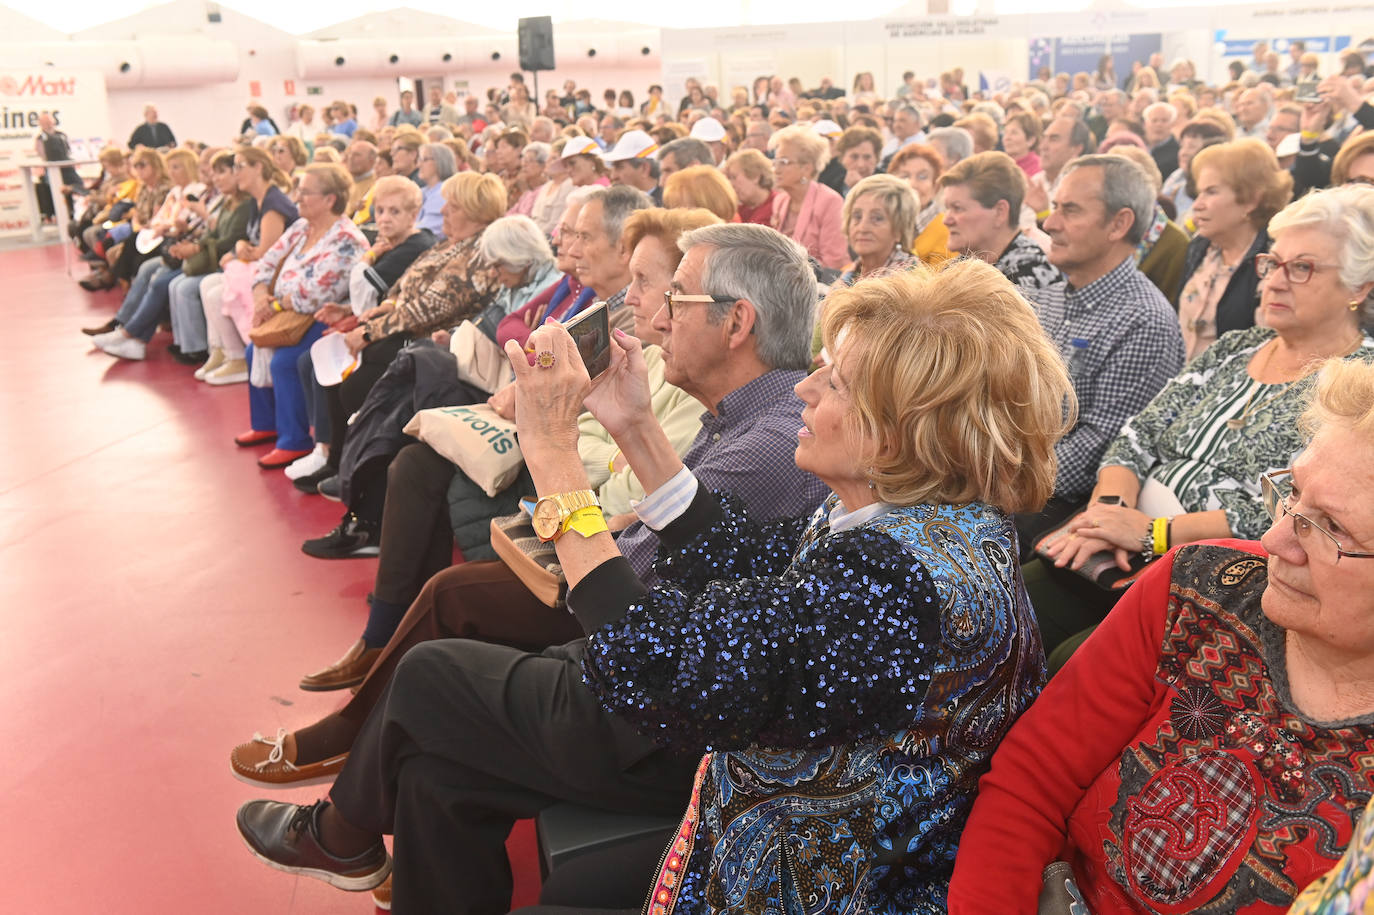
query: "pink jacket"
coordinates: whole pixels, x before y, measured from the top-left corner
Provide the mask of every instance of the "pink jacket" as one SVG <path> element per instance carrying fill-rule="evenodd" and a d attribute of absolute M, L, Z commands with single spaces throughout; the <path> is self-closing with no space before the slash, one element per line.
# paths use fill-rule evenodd
<path fill-rule="evenodd" d="M 804 247 L 810 255 L 827 268 L 842 269 L 848 261 L 847 241 L 844 235 L 842 218 L 843 198 L 833 190 L 812 179 L 805 194 L 791 237 Z M 785 193 L 777 195 L 771 219 L 772 227 L 781 231 L 786 221 L 792 198 Z"/>

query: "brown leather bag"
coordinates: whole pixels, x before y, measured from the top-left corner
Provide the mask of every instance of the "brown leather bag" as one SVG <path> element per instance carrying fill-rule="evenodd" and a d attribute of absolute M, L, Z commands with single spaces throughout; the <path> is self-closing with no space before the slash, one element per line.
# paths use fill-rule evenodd
<path fill-rule="evenodd" d="M 281 348 L 293 346 L 301 341 L 315 320 L 312 314 L 305 314 L 286 308 L 273 314 L 261 324 L 251 329 L 249 335 L 251 344 L 259 348 Z M 285 261 L 291 255 L 285 255 L 278 261 L 269 290 L 269 296 L 275 295 L 275 286 Z"/>

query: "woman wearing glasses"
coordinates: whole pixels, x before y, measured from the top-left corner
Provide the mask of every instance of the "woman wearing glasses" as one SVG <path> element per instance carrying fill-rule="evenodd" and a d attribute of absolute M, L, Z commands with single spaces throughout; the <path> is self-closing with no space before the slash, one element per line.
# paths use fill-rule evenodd
<path fill-rule="evenodd" d="M 1374 188 L 1351 186 L 1315 192 L 1286 207 L 1268 225 L 1273 250 L 1255 257 L 1254 269 L 1260 280 L 1262 326 L 1228 333 L 1192 362 L 1125 426 L 1105 453 L 1088 509 L 1068 523 L 1070 535 L 1046 550 L 1055 567 L 1079 569 L 1095 554 L 1110 549 L 1124 571 L 1132 554 L 1156 555 L 1173 546 L 1213 538 L 1257 538 L 1269 524 L 1260 499 L 1259 476 L 1287 465 L 1303 443 L 1297 424 L 1317 361 L 1334 357 L 1374 359 L 1374 339 L 1361 330 L 1365 302 L 1374 284 Z M 1078 583 L 1078 576 L 1028 576 L 1047 652 L 1104 617 L 1121 592 Z"/>
<path fill-rule="evenodd" d="M 1057 858 L 1068 862 L 1077 893 L 1092 912 L 1283 913 L 1301 889 L 1333 866 L 1348 842 L 1374 782 L 1374 499 L 1374 365 L 1361 360 L 1329 360 L 1300 425 L 1315 434 L 1292 468 L 1263 476 L 1265 500 L 1275 517 L 1259 544 L 1233 541 L 1186 546 L 1155 563 L 1013 728 L 996 753 L 962 839 L 949 899 L 951 913 L 1035 912 L 1044 867 Z"/>

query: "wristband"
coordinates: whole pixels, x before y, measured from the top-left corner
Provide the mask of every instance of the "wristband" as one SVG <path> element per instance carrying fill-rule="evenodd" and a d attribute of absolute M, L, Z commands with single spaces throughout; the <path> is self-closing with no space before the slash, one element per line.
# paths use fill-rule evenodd
<path fill-rule="evenodd" d="M 1047 219 L 1051 212 L 1048 208 L 1047 210 L 1041 211 L 1036 213 L 1036 218 L 1038 222 L 1042 222 Z"/>
<path fill-rule="evenodd" d="M 268 301 L 274 311 L 279 313 L 283 311 L 283 309 L 278 299 L 273 298 Z"/>
<path fill-rule="evenodd" d="M 1153 519 L 1152 526 L 1152 547 L 1154 555 L 1158 556 L 1166 553 L 1169 548 L 1170 531 L 1171 525 L 1170 519 L 1163 517 Z"/>
<path fill-rule="evenodd" d="M 617 450 L 608 461 L 607 465 L 610 472 L 615 474 L 616 470 L 614 466 L 616 458 L 621 454 L 621 450 Z"/>
<path fill-rule="evenodd" d="M 609 530 L 604 518 L 604 513 L 600 506 L 592 506 L 573 511 L 562 524 L 562 532 L 575 531 L 583 537 L 588 538 L 598 533 L 605 532 Z"/>
<path fill-rule="evenodd" d="M 1304 141 L 1314 141 L 1320 138 L 1321 134 L 1320 132 L 1305 130 L 1300 131 L 1300 139 Z"/>

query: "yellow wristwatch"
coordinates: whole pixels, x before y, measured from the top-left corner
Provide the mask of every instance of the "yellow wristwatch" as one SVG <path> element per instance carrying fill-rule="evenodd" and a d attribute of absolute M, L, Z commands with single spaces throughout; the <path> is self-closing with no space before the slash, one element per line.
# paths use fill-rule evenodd
<path fill-rule="evenodd" d="M 543 496 L 537 501 L 532 516 L 532 526 L 537 536 L 545 542 L 555 540 L 569 530 L 575 530 L 585 538 L 608 529 L 595 493 L 589 489 Z"/>

